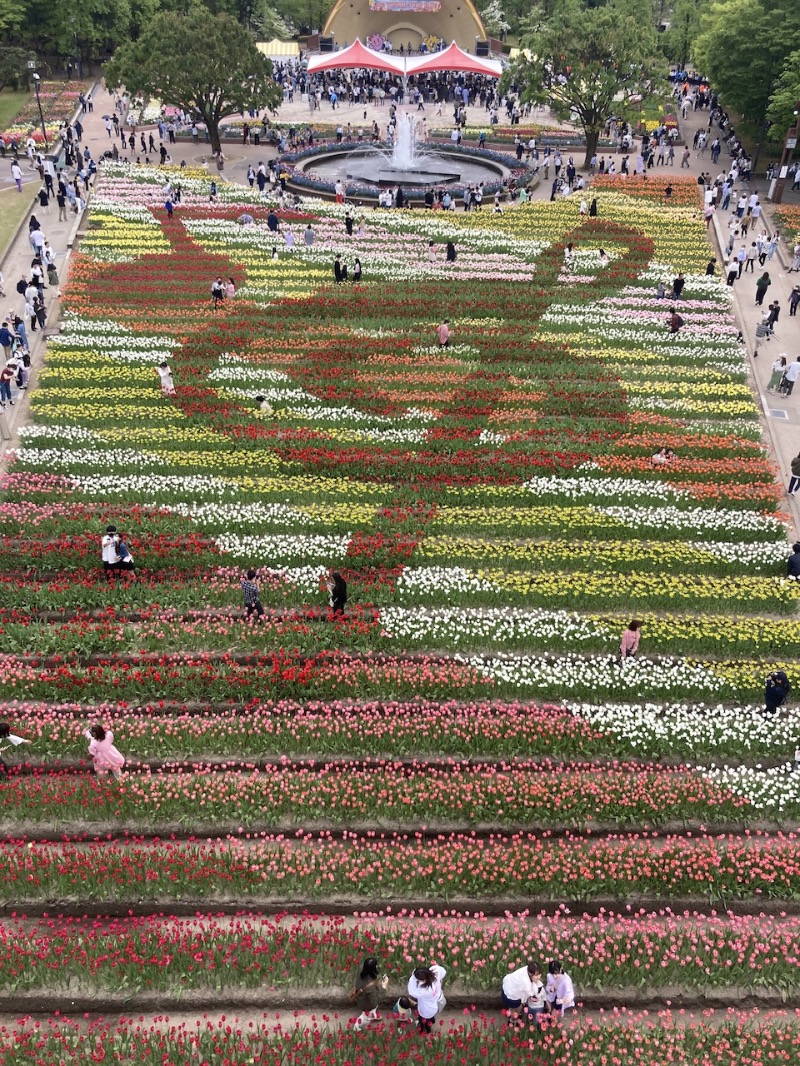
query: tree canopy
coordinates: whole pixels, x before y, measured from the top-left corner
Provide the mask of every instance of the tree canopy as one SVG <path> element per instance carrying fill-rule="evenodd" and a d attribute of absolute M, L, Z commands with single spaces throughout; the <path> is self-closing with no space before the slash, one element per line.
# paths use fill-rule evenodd
<path fill-rule="evenodd" d="M 536 10 L 523 25 L 521 44 L 531 52 L 532 59 L 521 58 L 503 76 L 501 90 L 516 84 L 523 101 L 548 102 L 559 119 L 574 119 L 583 129 L 586 139 L 586 165 L 596 149 L 600 133 L 611 116 L 625 117 L 637 113 L 666 73 L 666 64 L 658 49 L 654 25 L 642 13 L 652 10 L 651 4 L 632 0 L 609 0 L 603 5 L 590 10 L 584 0 L 556 0 L 548 17 Z"/>
<path fill-rule="evenodd" d="M 800 31 L 795 0 L 715 0 L 703 16 L 693 50 L 694 63 L 710 80 L 719 93 L 722 103 L 753 124 L 759 123 L 765 115 L 770 97 L 789 54 L 800 49 Z"/>
<path fill-rule="evenodd" d="M 179 106 L 208 127 L 213 152 L 219 152 L 219 127 L 221 119 L 253 109 L 275 110 L 282 99 L 282 90 L 272 79 L 272 63 L 258 51 L 251 33 L 228 14 L 210 15 L 206 12 L 193 11 L 187 15 L 159 14 L 137 40 L 120 47 L 106 67 L 106 80 L 109 85 L 124 85 L 131 93 L 157 97 L 164 103 Z"/>
<path fill-rule="evenodd" d="M 772 123 L 771 130 L 772 139 L 783 140 L 786 135 L 788 128 L 796 125 L 798 116 L 796 112 L 800 97 L 800 49 L 789 54 L 786 60 L 783 71 L 776 84 L 767 113 L 768 120 Z"/>

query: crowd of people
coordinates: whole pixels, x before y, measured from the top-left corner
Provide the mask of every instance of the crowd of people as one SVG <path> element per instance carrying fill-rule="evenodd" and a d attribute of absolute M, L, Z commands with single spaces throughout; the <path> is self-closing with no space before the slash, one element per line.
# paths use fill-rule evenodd
<path fill-rule="evenodd" d="M 499 1006 L 510 1025 L 540 1028 L 547 1022 L 557 1024 L 576 1008 L 575 991 L 572 980 L 559 960 L 550 960 L 545 976 L 536 960 L 530 960 L 522 966 L 506 974 L 499 990 Z M 392 1001 L 392 1015 L 399 1024 L 414 1022 L 420 1034 L 427 1035 L 432 1032 L 436 1017 L 447 1007 L 447 1001 L 443 988 L 448 971 L 438 963 L 415 967 L 407 981 L 405 993 Z M 378 960 L 372 956 L 364 959 L 355 980 L 350 999 L 361 1010 L 353 1025 L 357 1032 L 380 1018 L 379 1010 L 382 997 L 389 985 L 389 975 L 380 973 Z"/>

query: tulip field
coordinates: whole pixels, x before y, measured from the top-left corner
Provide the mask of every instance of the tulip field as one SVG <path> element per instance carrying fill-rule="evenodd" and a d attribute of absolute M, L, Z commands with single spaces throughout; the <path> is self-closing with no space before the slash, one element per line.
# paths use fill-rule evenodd
<path fill-rule="evenodd" d="M 705 272 L 710 252 L 693 181 L 676 177 L 670 205 L 653 179 L 597 181 L 598 217 L 581 218 L 576 200 L 536 201 L 500 213 L 357 210 L 348 236 L 343 207 L 309 198 L 268 225 L 269 204 L 249 189 L 222 181 L 213 204 L 202 171 L 106 165 L 85 234 L 68 267 L 60 332 L 51 336 L 19 443 L 0 477 L 1 720 L 30 744 L 4 751 L 9 773 L 0 778 L 0 1061 L 9 1066 L 100 1061 L 297 1064 L 395 1063 L 676 1064 L 691 1066 L 798 1063 L 800 912 L 800 714 L 793 699 L 774 716 L 763 713 L 764 676 L 779 667 L 800 687 L 800 586 L 786 575 L 788 517 L 776 466 L 764 443 L 728 287 Z M 498 1006 L 502 977 L 528 960 L 560 959 L 576 984 L 578 1011 L 539 1033 L 508 1028 Z M 391 1016 L 413 966 L 435 961 L 446 967 L 448 1008 L 428 1038 Z M 389 979 L 379 1021 L 359 1031 L 349 996 L 362 958 L 373 955 Z M 96 722 L 111 730 L 127 761 L 121 779 L 93 774 L 84 729 Z M 110 522 L 125 536 L 137 574 L 103 575 L 99 540 Z M 655 286 L 686 275 L 677 334 Z M 264 617 L 245 617 L 240 580 L 254 568 Z M 330 611 L 325 577 L 335 568 L 348 583 L 345 614 Z M 631 619 L 642 620 L 639 655 L 620 661 L 620 636 Z M 334 256 L 363 266 L 362 282 L 334 284 Z M 215 311 L 209 290 L 218 275 L 236 289 Z M 163 210 L 167 178 L 182 185 L 173 220 Z M 162 393 L 156 366 L 171 366 L 175 393 Z M 440 348 L 435 329 L 449 319 L 450 345 Z"/>

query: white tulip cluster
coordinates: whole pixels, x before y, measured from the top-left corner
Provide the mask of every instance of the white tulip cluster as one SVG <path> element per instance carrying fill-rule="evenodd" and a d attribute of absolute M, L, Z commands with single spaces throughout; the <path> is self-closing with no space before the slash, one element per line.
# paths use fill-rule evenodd
<path fill-rule="evenodd" d="M 497 591 L 499 586 L 462 567 L 424 567 L 406 568 L 397 580 L 397 590 L 399 594 L 408 593 L 419 593 L 426 594 L 441 592 L 458 594 L 471 592 L 490 591 Z"/>
<path fill-rule="evenodd" d="M 438 642 L 450 648 L 457 646 L 460 641 L 477 638 L 486 639 L 495 643 L 514 642 L 528 638 L 532 640 L 557 638 L 578 642 L 608 635 L 608 629 L 577 614 L 561 610 L 551 611 L 542 609 L 528 610 L 517 608 L 414 608 L 391 607 L 380 610 L 380 621 L 385 635 L 392 638 L 419 641 Z"/>
<path fill-rule="evenodd" d="M 227 534 L 216 537 L 215 541 L 221 552 L 243 559 L 265 558 L 271 561 L 298 558 L 308 559 L 321 558 L 331 562 L 344 560 L 352 535 L 348 533 L 341 536 L 328 536 L 311 534 L 291 535 L 283 535 L 279 534 L 262 536 Z"/>
<path fill-rule="evenodd" d="M 683 510 L 673 507 L 662 507 L 605 506 L 589 508 L 594 511 L 619 520 L 621 524 L 636 529 L 646 527 L 658 529 L 687 530 L 697 534 L 704 530 L 714 531 L 735 529 L 774 538 L 785 537 L 784 527 L 778 519 L 752 510 L 713 510 L 694 508 Z"/>
<path fill-rule="evenodd" d="M 784 814 L 795 815 L 800 804 L 800 770 L 792 762 L 779 767 L 764 769 L 760 767 L 698 767 L 708 779 L 739 796 L 746 798 L 756 810 L 778 817 Z"/>
<path fill-rule="evenodd" d="M 614 657 L 594 657 L 571 654 L 555 657 L 518 656 L 510 654 L 494 656 L 462 656 L 457 654 L 455 658 L 470 665 L 485 676 L 522 687 L 551 691 L 557 686 L 566 697 L 572 689 L 579 688 L 596 692 L 630 692 L 638 696 L 667 694 L 674 689 L 708 693 L 719 692 L 725 685 L 724 679 L 706 668 L 679 658 L 653 660 L 632 658 L 621 661 Z"/>
<path fill-rule="evenodd" d="M 608 478 L 592 476 L 588 471 L 595 468 L 588 467 L 586 477 L 536 476 L 523 483 L 523 488 L 539 497 L 563 497 L 575 499 L 607 497 L 616 500 L 626 496 L 643 497 L 671 502 L 688 498 L 688 492 L 674 489 L 664 482 L 626 478 Z"/>
<path fill-rule="evenodd" d="M 564 700 L 572 714 L 585 720 L 602 732 L 609 733 L 623 741 L 635 751 L 647 756 L 674 754 L 690 758 L 706 757 L 710 754 L 726 754 L 745 755 L 751 752 L 783 754 L 794 751 L 800 740 L 800 708 L 793 708 L 781 716 L 765 715 L 761 705 L 734 706 L 699 703 L 635 704 L 629 703 L 586 703 Z"/>

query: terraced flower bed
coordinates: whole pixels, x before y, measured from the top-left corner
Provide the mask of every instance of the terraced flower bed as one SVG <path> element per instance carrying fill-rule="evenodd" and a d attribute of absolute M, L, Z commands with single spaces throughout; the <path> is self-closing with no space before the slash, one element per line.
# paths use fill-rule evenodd
<path fill-rule="evenodd" d="M 211 205 L 204 176 L 185 171 L 174 221 L 163 217 L 163 171 L 108 166 L 67 284 L 61 335 L 52 338 L 18 453 L 0 481 L 1 719 L 31 743 L 5 755 L 11 770 L 0 782 L 0 900 L 8 917 L 0 941 L 0 1009 L 14 1016 L 65 1014 L 0 1030 L 3 1062 L 166 1061 L 352 1062 L 442 1061 L 723 1064 L 792 1061 L 798 1032 L 793 1014 L 746 1014 L 751 1007 L 795 1006 L 800 882 L 800 776 L 794 768 L 800 717 L 793 706 L 767 717 L 761 706 L 765 673 L 781 667 L 796 683 L 800 646 L 797 583 L 786 578 L 787 528 L 775 466 L 763 445 L 727 288 L 704 274 L 709 252 L 693 181 L 676 178 L 669 206 L 654 183 L 597 182 L 598 219 L 580 219 L 575 202 L 536 202 L 503 214 L 366 211 L 348 237 L 341 207 L 308 200 L 269 231 L 264 202 L 225 182 Z M 451 1007 L 430 1045 L 392 1020 L 353 1032 L 346 998 L 366 954 L 390 974 L 386 1010 L 418 961 L 441 961 Z M 565 960 L 582 1005 L 572 1020 L 531 1037 L 505 1027 L 496 1006 L 503 975 L 530 957 Z M 121 781 L 92 776 L 84 728 L 101 722 L 129 760 Z M 138 579 L 103 577 L 98 541 L 109 522 L 126 534 Z M 672 335 L 655 284 L 684 272 L 683 329 Z M 266 615 L 246 620 L 239 580 L 253 566 Z M 346 615 L 329 612 L 325 576 L 334 566 L 349 583 Z M 632 618 L 643 620 L 639 657 L 619 661 L 619 635 Z M 333 284 L 334 255 L 363 266 L 363 284 Z M 216 275 L 233 278 L 237 294 L 214 313 L 209 286 Z M 103 1021 L 129 998 L 154 1018 Z M 289 1023 L 256 1012 L 290 1005 L 309 1012 Z M 154 367 L 168 360 L 176 393 L 162 396 Z M 659 1015 L 595 1013 L 603 1007 L 659 1008 Z M 736 1004 L 739 1014 L 678 1016 L 678 1008 L 717 1011 Z M 450 319 L 451 346 L 438 347 L 436 325 Z"/>

